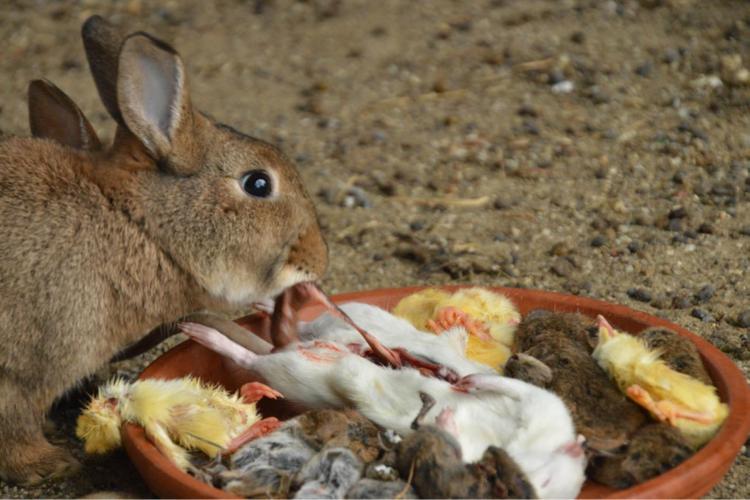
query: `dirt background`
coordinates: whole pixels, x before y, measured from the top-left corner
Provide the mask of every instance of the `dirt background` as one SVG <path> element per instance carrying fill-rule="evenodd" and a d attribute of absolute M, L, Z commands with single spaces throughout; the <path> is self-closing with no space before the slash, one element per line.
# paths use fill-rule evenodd
<path fill-rule="evenodd" d="M 185 58 L 195 105 L 222 121 L 281 146 L 297 163 L 316 202 L 330 247 L 331 265 L 324 285 L 333 292 L 417 284 L 467 283 L 530 287 L 585 295 L 628 305 L 680 323 L 715 343 L 748 373 L 750 356 L 750 112 L 750 3 L 739 1 L 447 0 L 413 1 L 199 1 L 106 1 L 54 2 L 5 0 L 0 7 L 0 131 L 27 136 L 26 85 L 31 78 L 48 77 L 74 98 L 104 137 L 111 137 L 114 127 L 99 101 L 89 75 L 79 36 L 80 23 L 95 12 L 134 29 L 145 29 L 173 43 Z M 78 496 L 105 489 L 150 495 L 122 452 L 106 458 L 86 458 L 71 435 L 79 393 L 52 412 L 60 428 L 51 438 L 68 444 L 86 464 L 81 472 L 69 480 L 27 489 L 1 484 L 0 496 Z M 709 495 L 750 498 L 750 453 L 744 448 L 729 474 Z M 114 373 L 133 376 L 155 353 L 102 370 L 99 381 Z"/>

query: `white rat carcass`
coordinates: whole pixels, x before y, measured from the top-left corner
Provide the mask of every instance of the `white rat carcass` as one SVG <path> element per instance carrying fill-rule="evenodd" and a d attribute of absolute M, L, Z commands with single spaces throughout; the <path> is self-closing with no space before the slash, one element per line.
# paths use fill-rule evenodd
<path fill-rule="evenodd" d="M 302 334 L 306 339 L 280 346 L 272 353 L 258 356 L 209 327 L 192 323 L 181 325 L 191 338 L 257 374 L 289 400 L 310 407 L 352 407 L 377 424 L 404 434 L 412 432 L 412 424 L 422 408 L 421 392 L 430 395 L 436 402 L 424 416 L 427 422 L 446 412 L 453 415 L 451 425 L 466 462 L 478 461 L 489 444 L 503 448 L 525 472 L 539 497 L 575 497 L 584 481 L 585 457 L 568 411 L 561 400 L 550 392 L 520 381 L 502 377 L 481 366 L 473 373 L 458 349 L 432 349 L 413 340 L 411 329 L 397 330 L 400 320 L 372 321 L 389 313 L 361 304 L 344 307 L 356 323 L 368 324 L 369 333 L 355 326 L 378 357 L 384 358 L 389 366 L 382 366 L 368 359 L 362 341 L 326 314 L 311 323 L 301 325 Z M 329 339 L 312 338 L 317 333 Z"/>

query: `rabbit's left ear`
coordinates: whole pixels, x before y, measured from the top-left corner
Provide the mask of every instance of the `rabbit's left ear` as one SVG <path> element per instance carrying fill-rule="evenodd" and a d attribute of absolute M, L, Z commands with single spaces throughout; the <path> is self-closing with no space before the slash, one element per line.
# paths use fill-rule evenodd
<path fill-rule="evenodd" d="M 179 165 L 181 156 L 189 156 L 194 145 L 191 108 L 183 63 L 180 57 L 174 49 L 165 43 L 145 33 L 136 33 L 126 38 L 120 50 L 117 86 L 117 99 L 122 117 L 127 127 L 141 142 L 157 160 L 176 160 Z"/>
<path fill-rule="evenodd" d="M 94 129 L 76 104 L 59 88 L 47 80 L 34 80 L 29 83 L 28 94 L 28 100 L 29 120 L 31 132 L 34 137 L 52 139 L 64 145 L 78 149 L 92 151 L 101 149 L 101 143 Z"/>

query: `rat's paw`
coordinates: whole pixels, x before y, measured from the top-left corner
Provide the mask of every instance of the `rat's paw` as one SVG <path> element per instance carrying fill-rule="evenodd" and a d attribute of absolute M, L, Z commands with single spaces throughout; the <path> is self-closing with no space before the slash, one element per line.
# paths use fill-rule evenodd
<path fill-rule="evenodd" d="M 46 442 L 29 445 L 8 447 L 4 450 L 5 458 L 0 474 L 2 478 L 15 483 L 25 485 L 34 485 L 49 479 L 56 479 L 66 477 L 75 473 L 80 469 L 80 463 L 66 450 L 60 447 L 53 446 Z"/>

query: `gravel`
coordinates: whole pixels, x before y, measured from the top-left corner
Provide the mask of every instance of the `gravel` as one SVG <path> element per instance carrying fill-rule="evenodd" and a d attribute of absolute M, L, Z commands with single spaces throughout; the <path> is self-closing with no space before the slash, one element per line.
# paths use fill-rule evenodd
<path fill-rule="evenodd" d="M 173 43 L 184 57 L 193 102 L 203 111 L 249 134 L 277 144 L 291 158 L 300 158 L 301 177 L 314 199 L 329 244 L 331 263 L 323 285 L 331 292 L 422 284 L 466 283 L 525 287 L 587 295 L 660 315 L 719 345 L 750 377 L 748 347 L 750 300 L 750 180 L 746 167 L 750 146 L 750 86 L 741 82 L 750 58 L 746 20 L 750 18 L 750 4 L 744 1 L 700 2 L 687 0 L 599 2 L 530 0 L 526 2 L 438 0 L 414 3 L 322 0 L 218 1 L 209 6 L 196 0 L 43 2 L 21 0 L 2 7 L 0 30 L 4 45 L 0 65 L 0 130 L 5 134 L 27 134 L 26 88 L 29 80 L 45 76 L 71 94 L 104 139 L 112 138 L 113 125 L 99 101 L 78 38 L 81 21 L 94 12 L 154 33 Z M 107 457 L 86 457 L 83 471 L 74 478 L 29 489 L 0 483 L 0 495 L 10 497 L 76 497 L 103 489 L 148 494 L 123 452 Z M 740 456 L 710 497 L 750 497 L 750 457 Z M 84 459 L 72 432 L 78 406 L 71 403 L 68 410 L 53 412 L 67 447 Z M 154 354 L 104 370 L 99 380 L 118 373 L 137 374 Z M 707 283 L 715 290 L 704 302 L 695 297 Z M 634 71 L 648 61 L 652 67 L 645 77 Z M 590 244 L 600 236 L 606 242 L 599 247 Z M 559 242 L 558 255 L 548 253 Z"/>

